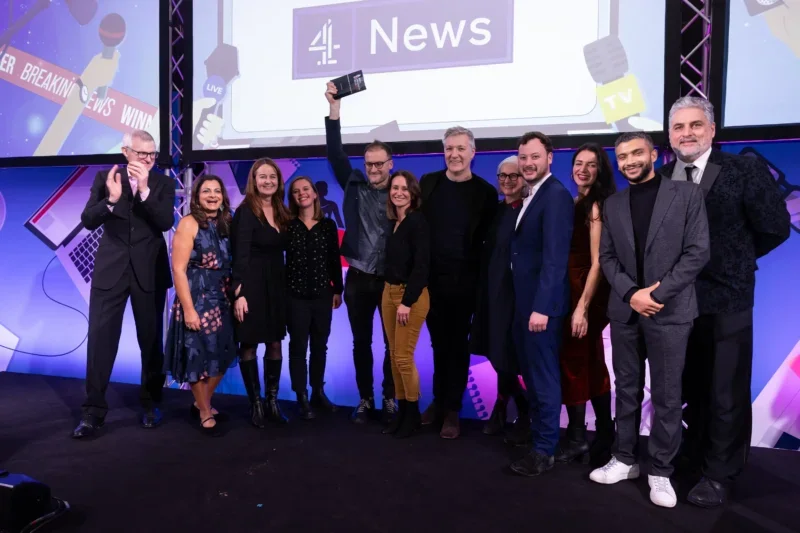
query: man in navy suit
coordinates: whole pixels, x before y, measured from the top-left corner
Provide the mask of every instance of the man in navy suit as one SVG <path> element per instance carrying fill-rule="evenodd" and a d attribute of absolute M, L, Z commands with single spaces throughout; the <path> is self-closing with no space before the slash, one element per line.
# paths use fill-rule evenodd
<path fill-rule="evenodd" d="M 511 246 L 511 264 L 514 289 L 516 298 L 513 330 L 520 367 L 529 397 L 533 444 L 531 452 L 511 465 L 512 472 L 526 476 L 536 476 L 552 468 L 554 463 L 554 454 L 559 438 L 561 394 L 559 355 L 564 318 L 569 311 L 568 259 L 573 229 L 574 207 L 571 194 L 550 172 L 553 156 L 553 147 L 549 138 L 538 131 L 524 134 L 518 144 L 519 167 L 529 192 L 521 208 Z"/>

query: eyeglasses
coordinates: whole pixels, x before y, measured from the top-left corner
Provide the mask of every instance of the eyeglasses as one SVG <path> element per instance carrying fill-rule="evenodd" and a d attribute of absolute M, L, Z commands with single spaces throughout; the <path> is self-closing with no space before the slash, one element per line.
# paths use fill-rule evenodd
<path fill-rule="evenodd" d="M 391 160 L 392 159 L 387 159 L 386 161 L 378 162 L 366 162 L 365 160 L 365 167 L 368 169 L 373 168 L 373 167 L 378 170 L 382 169 L 385 164 Z"/>
<path fill-rule="evenodd" d="M 125 149 L 134 154 L 140 159 L 145 159 L 150 158 L 154 159 L 158 157 L 158 152 L 147 152 L 137 151 L 127 147 Z"/>
<path fill-rule="evenodd" d="M 497 175 L 498 179 L 498 181 L 508 181 L 513 183 L 517 181 L 521 176 L 520 174 L 516 173 L 507 174 L 505 173 L 501 173 Z"/>

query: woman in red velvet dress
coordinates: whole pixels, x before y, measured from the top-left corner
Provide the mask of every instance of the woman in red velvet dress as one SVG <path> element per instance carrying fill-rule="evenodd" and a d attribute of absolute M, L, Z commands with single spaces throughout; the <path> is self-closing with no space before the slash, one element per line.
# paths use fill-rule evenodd
<path fill-rule="evenodd" d="M 599 266 L 599 248 L 602 225 L 602 211 L 604 200 L 616 191 L 612 167 L 604 150 L 598 145 L 591 143 L 580 146 L 573 157 L 572 177 L 578 187 L 578 195 L 575 200 L 574 228 L 569 259 L 569 273 L 572 314 L 564 329 L 564 341 L 561 354 L 562 401 L 567 407 L 569 422 L 565 438 L 560 442 L 555 458 L 556 462 L 567 462 L 588 456 L 593 464 L 603 464 L 610 459 L 610 450 L 614 435 L 614 428 L 611 412 L 610 380 L 605 361 L 602 333 L 608 322 L 606 311 L 610 289 Z M 596 417 L 596 436 L 591 448 L 587 440 L 585 418 L 587 401 L 591 401 Z"/>

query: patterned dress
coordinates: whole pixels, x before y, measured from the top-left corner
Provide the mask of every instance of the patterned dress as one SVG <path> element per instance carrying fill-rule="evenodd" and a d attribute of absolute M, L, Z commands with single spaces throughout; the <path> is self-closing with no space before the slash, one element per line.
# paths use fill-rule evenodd
<path fill-rule="evenodd" d="M 183 308 L 176 294 L 172 308 L 165 352 L 165 371 L 179 382 L 197 383 L 201 376 L 214 377 L 222 374 L 235 363 L 236 353 L 231 303 L 229 296 L 231 273 L 231 255 L 228 237 L 220 237 L 214 221 L 209 221 L 207 228 L 198 228 L 187 269 L 187 274 L 191 297 L 201 322 L 200 331 L 189 330 L 185 325 Z"/>

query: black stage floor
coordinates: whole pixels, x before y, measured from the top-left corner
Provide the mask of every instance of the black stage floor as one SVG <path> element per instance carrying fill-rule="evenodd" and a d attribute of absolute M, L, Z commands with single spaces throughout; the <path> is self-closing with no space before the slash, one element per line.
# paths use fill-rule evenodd
<path fill-rule="evenodd" d="M 200 435 L 188 421 L 189 392 L 166 390 L 165 423 L 156 430 L 142 430 L 136 421 L 137 386 L 112 384 L 108 396 L 112 408 L 100 438 L 86 443 L 69 439 L 83 395 L 83 381 L 0 372 L 0 465 L 11 472 L 22 473 L 49 485 L 54 496 L 67 500 L 73 508 L 51 531 L 91 533 L 160 532 L 405 532 L 592 532 L 615 531 L 779 532 L 800 531 L 800 452 L 756 449 L 730 505 L 724 510 L 703 511 L 684 502 L 690 483 L 677 481 L 679 503 L 675 509 L 660 509 L 649 502 L 646 477 L 605 487 L 589 482 L 587 466 L 559 466 L 540 478 L 518 478 L 506 469 L 510 459 L 525 451 L 508 449 L 499 438 L 481 435 L 479 423 L 467 423 L 461 439 L 447 442 L 430 432 L 402 441 L 380 434 L 379 424 L 357 427 L 347 421 L 347 412 L 308 422 L 294 419 L 288 427 L 257 430 L 245 422 L 246 399 L 236 396 L 218 396 L 215 406 L 233 415 L 226 436 L 215 439 Z M 292 403 L 285 410 L 294 415 Z"/>

